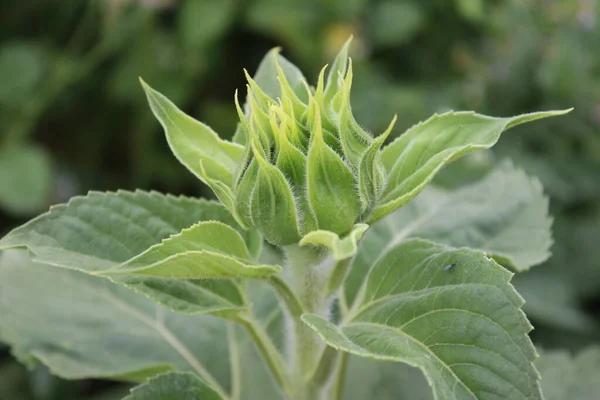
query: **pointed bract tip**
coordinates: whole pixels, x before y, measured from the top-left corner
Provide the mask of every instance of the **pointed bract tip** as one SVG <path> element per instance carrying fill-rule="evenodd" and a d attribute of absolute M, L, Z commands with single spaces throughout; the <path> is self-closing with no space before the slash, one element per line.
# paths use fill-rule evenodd
<path fill-rule="evenodd" d="M 395 113 L 388 127 L 384 132 L 382 136 L 385 138 L 387 138 L 393 129 L 397 121 L 398 115 L 396 114 Z"/>
<path fill-rule="evenodd" d="M 324 92 L 325 84 L 325 72 L 328 66 L 327 63 L 321 70 L 318 77 L 317 87 L 316 90 L 315 95 L 320 101 Z"/>
<path fill-rule="evenodd" d="M 348 63 L 346 75 L 346 78 L 351 79 L 352 79 L 353 75 L 353 61 L 351 57 L 348 57 Z"/>
<path fill-rule="evenodd" d="M 139 77 L 138 78 L 140 83 L 142 87 L 145 91 L 152 90 L 152 89 L 144 80 L 141 76 Z"/>

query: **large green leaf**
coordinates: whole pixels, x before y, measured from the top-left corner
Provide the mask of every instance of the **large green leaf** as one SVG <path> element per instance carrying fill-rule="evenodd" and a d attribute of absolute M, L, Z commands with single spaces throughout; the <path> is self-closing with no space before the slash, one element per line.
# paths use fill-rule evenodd
<path fill-rule="evenodd" d="M 517 125 L 539 119 L 563 114 L 571 110 L 525 114 L 510 118 L 494 118 L 469 112 L 452 112 L 440 115 L 435 115 L 426 121 L 414 126 L 392 143 L 384 148 L 382 152 L 383 164 L 387 172 L 388 183 L 382 195 L 381 203 L 372 213 L 367 223 L 377 221 L 410 201 L 427 185 L 444 165 L 473 150 L 489 148 L 497 142 L 502 132 Z"/>
<path fill-rule="evenodd" d="M 356 355 L 382 360 L 403 362 L 422 369 L 437 399 L 541 399 L 539 376 L 533 364 L 536 352 L 527 334 L 532 328 L 520 308 L 524 302 L 509 282 L 512 274 L 478 251 L 453 248 L 423 240 L 413 239 L 395 247 L 384 255 L 370 272 L 360 299 L 339 327 L 314 314 L 303 315 L 303 320 L 320 334 L 328 345 Z"/>
<path fill-rule="evenodd" d="M 508 162 L 504 162 L 481 181 L 452 192 L 429 186 L 412 202 L 374 225 L 365 235 L 345 284 L 346 301 L 352 302 L 365 276 L 376 261 L 378 256 L 385 253 L 408 238 L 420 237 L 456 247 L 467 247 L 482 251 L 518 271 L 522 271 L 547 259 L 551 242 L 551 219 L 548 214 L 548 199 L 543 195 L 541 186 L 537 180 L 529 177 Z"/>
<path fill-rule="evenodd" d="M 597 399 L 600 392 L 600 381 L 598 378 L 600 375 L 600 348 L 596 347 L 590 347 L 573 356 L 566 351 L 557 350 L 553 351 L 540 351 L 540 357 L 536 363 L 542 377 L 542 389 L 546 400 L 562 400 L 566 399 L 575 400 L 593 400 Z"/>
<path fill-rule="evenodd" d="M 130 395 L 123 400 L 222 400 L 224 399 L 195 375 L 187 373 L 169 373 L 152 378 L 148 382 L 133 389 Z"/>
<path fill-rule="evenodd" d="M 244 399 L 252 400 L 281 398 L 272 378 L 257 353 L 253 343 L 242 329 L 212 316 L 200 315 L 187 316 L 172 312 L 144 297 L 105 279 L 66 269 L 32 263 L 24 252 L 11 250 L 0 253 L 0 340 L 10 344 L 14 353 L 24 362 L 39 361 L 47 365 L 54 374 L 71 379 L 90 378 L 109 378 L 140 382 L 158 373 L 171 370 L 196 373 L 214 389 L 216 381 L 227 393 L 242 392 Z M 267 331 L 273 322 L 280 322 L 280 318 L 273 319 L 272 309 L 277 303 L 272 291 L 261 281 L 253 281 L 251 286 L 260 288 L 249 293 L 255 311 Z M 239 368 L 249 364 L 253 368 Z"/>
<path fill-rule="evenodd" d="M 142 296 L 102 278 L 91 276 L 80 272 L 33 263 L 23 251 L 6 251 L 1 253 L 0 264 L 0 339 L 11 345 L 14 354 L 24 361 L 38 360 L 48 366 L 54 374 L 70 379 L 95 377 L 140 381 L 159 372 L 172 370 L 196 372 L 208 383 L 216 382 L 225 388 L 229 387 L 228 347 L 226 342 L 214 338 L 227 337 L 226 322 L 211 316 L 185 316 L 170 311 Z"/>
<path fill-rule="evenodd" d="M 269 266 L 256 266 L 246 259 L 234 258 L 214 251 L 200 250 L 199 233 L 217 224 L 195 224 L 199 221 L 214 220 L 220 221 L 219 230 L 236 249 L 231 254 L 247 256 L 246 244 L 240 242 L 243 237 L 253 257 L 260 249 L 260 238 L 256 232 L 242 230 L 224 208 L 217 203 L 182 197 L 176 197 L 154 193 L 121 191 L 107 194 L 94 192 L 85 197 L 75 197 L 67 204 L 54 207 L 47 213 L 12 231 L 0 241 L 0 248 L 25 247 L 31 252 L 34 260 L 47 264 L 97 274 L 134 266 L 153 276 L 130 275 L 110 275 L 112 280 L 132 288 L 149 296 L 172 309 L 182 312 L 201 312 L 222 313 L 246 307 L 236 280 L 181 280 L 163 279 L 174 275 L 185 276 L 197 278 L 244 276 L 256 276 L 276 272 L 277 268 Z M 231 271 L 224 271 L 220 262 L 226 262 Z M 141 258 L 147 260 L 145 265 L 136 264 Z M 181 229 L 195 226 L 180 234 Z"/>

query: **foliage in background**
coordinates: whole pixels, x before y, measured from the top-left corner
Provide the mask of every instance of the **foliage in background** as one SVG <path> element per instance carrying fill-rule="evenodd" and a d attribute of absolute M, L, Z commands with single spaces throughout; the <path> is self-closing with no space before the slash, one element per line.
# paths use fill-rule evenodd
<path fill-rule="evenodd" d="M 525 308 L 535 325 L 534 340 L 543 346 L 579 349 L 597 342 L 600 298 L 600 156 L 600 44 L 598 39 L 600 8 L 594 0 L 494 0 L 416 1 L 312 0 L 144 1 L 110 0 L 61 3 L 59 7 L 50 0 L 4 0 L 0 19 L 0 198 L 3 232 L 54 203 L 91 189 L 150 188 L 172 193 L 209 194 L 165 151 L 164 140 L 144 102 L 137 78 L 141 75 L 187 111 L 226 136 L 234 133 L 236 116 L 231 100 L 235 89 L 243 87 L 242 66 L 252 71 L 267 50 L 276 44 L 312 78 L 351 33 L 355 35 L 353 108 L 361 125 L 376 133 L 383 130 L 395 112 L 399 115 L 393 136 L 432 113 L 453 109 L 472 109 L 491 115 L 514 115 L 530 110 L 576 107 L 570 115 L 551 121 L 552 129 L 544 121 L 507 133 L 494 153 L 479 155 L 448 167 L 436 182 L 447 189 L 471 182 L 487 173 L 496 160 L 510 157 L 530 174 L 540 178 L 551 197 L 552 213 L 555 217 L 553 256 L 547 263 L 514 279 L 527 301 Z"/>

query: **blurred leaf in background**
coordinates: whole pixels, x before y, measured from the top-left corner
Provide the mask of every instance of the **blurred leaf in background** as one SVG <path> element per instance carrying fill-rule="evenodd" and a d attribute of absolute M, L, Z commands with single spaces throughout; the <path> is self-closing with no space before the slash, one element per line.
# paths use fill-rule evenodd
<path fill-rule="evenodd" d="M 7 147 L 0 150 L 0 196 L 0 207 L 15 215 L 31 215 L 48 207 L 52 182 L 51 164 L 49 156 L 46 151 L 36 146 L 27 145 L 16 147 Z"/>

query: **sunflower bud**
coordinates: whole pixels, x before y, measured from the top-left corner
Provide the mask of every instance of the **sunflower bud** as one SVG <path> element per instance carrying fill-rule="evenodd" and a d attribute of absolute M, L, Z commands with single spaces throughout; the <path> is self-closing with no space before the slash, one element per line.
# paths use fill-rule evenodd
<path fill-rule="evenodd" d="M 356 123 L 350 108 L 350 91 L 352 80 L 352 66 L 347 56 L 347 44 L 337 57 L 325 83 L 325 68 L 321 71 L 316 88 L 309 87 L 304 78 L 290 83 L 290 65 L 274 51 L 270 60 L 272 73 L 276 74 L 278 85 L 276 93 L 267 93 L 247 73 L 248 91 L 246 113 L 242 109 L 236 96 L 236 104 L 241 124 L 236 138 L 245 145 L 244 154 L 236 172 L 232 188 L 236 213 L 245 225 L 258 227 L 269 242 L 280 245 L 298 243 L 307 233 L 319 230 L 328 231 L 341 236 L 348 234 L 377 201 L 384 180 L 383 169 L 378 151 L 385 137 L 375 140 Z M 263 64 L 263 72 L 267 67 Z"/>

